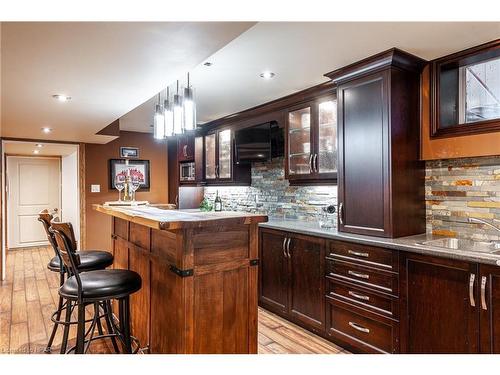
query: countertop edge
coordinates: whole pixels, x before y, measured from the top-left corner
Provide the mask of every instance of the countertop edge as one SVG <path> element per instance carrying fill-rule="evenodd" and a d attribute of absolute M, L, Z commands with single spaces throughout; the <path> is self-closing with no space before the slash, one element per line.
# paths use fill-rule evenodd
<path fill-rule="evenodd" d="M 426 236 L 424 234 L 413 236 L 390 239 L 358 235 L 353 235 L 346 233 L 330 232 L 325 229 L 302 226 L 297 226 L 298 222 L 291 222 L 286 225 L 286 221 L 279 223 L 271 221 L 259 224 L 259 228 L 281 230 L 299 234 L 308 235 L 329 239 L 339 240 L 366 245 L 377 246 L 400 251 L 405 251 L 424 255 L 428 255 L 457 260 L 500 266 L 500 256 L 492 254 L 475 253 L 462 251 L 452 250 L 416 244 L 416 238 Z"/>

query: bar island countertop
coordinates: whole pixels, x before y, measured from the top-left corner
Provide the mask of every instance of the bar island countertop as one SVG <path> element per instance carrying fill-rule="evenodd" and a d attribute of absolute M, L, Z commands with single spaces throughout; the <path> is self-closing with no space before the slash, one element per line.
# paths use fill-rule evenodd
<path fill-rule="evenodd" d="M 167 210 L 150 206 L 133 207 L 94 205 L 94 209 L 104 214 L 112 216 L 112 248 L 108 250 L 114 254 L 114 268 L 135 270 L 142 276 L 142 289 L 130 297 L 132 333 L 148 353 L 257 353 L 258 247 L 258 224 L 267 221 L 267 216 L 240 212 L 201 212 L 197 210 Z"/>

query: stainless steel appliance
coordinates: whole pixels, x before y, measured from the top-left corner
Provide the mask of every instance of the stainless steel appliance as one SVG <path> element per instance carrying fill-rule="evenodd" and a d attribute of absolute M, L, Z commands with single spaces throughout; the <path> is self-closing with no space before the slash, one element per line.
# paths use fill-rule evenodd
<path fill-rule="evenodd" d="M 180 163 L 180 181 L 195 181 L 195 163 L 193 162 L 188 162 L 184 163 Z"/>

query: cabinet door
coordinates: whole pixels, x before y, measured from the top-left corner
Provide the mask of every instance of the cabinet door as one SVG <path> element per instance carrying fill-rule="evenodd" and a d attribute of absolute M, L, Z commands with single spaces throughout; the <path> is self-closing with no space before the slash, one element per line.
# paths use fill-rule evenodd
<path fill-rule="evenodd" d="M 480 286 L 480 304 L 481 344 L 481 353 L 489 353 L 500 354 L 500 267 L 485 265 L 480 265 L 480 269 L 481 279 L 477 281 Z"/>
<path fill-rule="evenodd" d="M 275 232 L 261 231 L 260 238 L 260 264 L 259 275 L 260 279 L 259 292 L 259 303 L 270 310 L 284 314 L 288 313 L 288 260 L 285 250 L 285 234 Z"/>
<path fill-rule="evenodd" d="M 323 239 L 318 238 L 293 235 L 288 245 L 287 253 L 289 254 L 290 264 L 290 315 L 306 324 L 310 327 L 315 329 L 324 330 L 325 316 L 325 299 L 324 286 L 325 280 L 324 276 L 325 252 L 325 243 Z"/>
<path fill-rule="evenodd" d="M 477 353 L 479 349 L 479 316 L 478 307 L 480 303 L 477 291 L 478 280 L 477 265 L 472 263 L 418 255 L 414 254 L 403 254 L 401 298 L 401 353 Z"/>
<path fill-rule="evenodd" d="M 389 213 L 389 167 L 388 103 L 387 72 L 382 72 L 349 82 L 338 87 L 339 148 L 339 230 L 346 232 L 365 234 L 371 234 L 380 236 L 389 235 L 390 218 Z"/>
<path fill-rule="evenodd" d="M 232 133 L 230 129 L 226 129 L 218 132 L 218 157 L 217 178 L 223 180 L 227 180 L 231 179 L 232 175 Z"/>
<path fill-rule="evenodd" d="M 217 157 L 216 150 L 216 133 L 210 134 L 205 136 L 205 178 L 208 180 L 216 180 L 216 155 Z"/>
<path fill-rule="evenodd" d="M 192 161 L 194 160 L 194 136 L 184 136 L 178 139 L 178 158 L 179 162 Z"/>
<path fill-rule="evenodd" d="M 317 175 L 317 178 L 327 178 L 336 179 L 337 175 L 337 103 L 335 99 L 329 98 L 318 101 L 317 109 L 316 146 L 313 162 L 313 166 Z"/>
<path fill-rule="evenodd" d="M 313 172 L 312 167 L 313 150 L 312 137 L 312 115 L 313 109 L 312 105 L 307 105 L 290 111 L 289 110 L 286 130 L 287 132 L 287 175 L 288 179 L 306 179 L 310 178 Z"/>

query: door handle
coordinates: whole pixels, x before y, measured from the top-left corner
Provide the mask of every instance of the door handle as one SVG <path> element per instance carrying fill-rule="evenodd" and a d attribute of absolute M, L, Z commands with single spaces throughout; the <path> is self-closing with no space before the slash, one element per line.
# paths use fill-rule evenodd
<path fill-rule="evenodd" d="M 286 250 L 286 244 L 287 240 L 286 236 L 283 240 L 282 247 L 283 252 L 283 256 L 286 258 L 287 257 Z"/>
<path fill-rule="evenodd" d="M 341 202 L 339 206 L 339 213 L 338 213 L 340 224 L 344 225 L 343 216 L 343 202 Z"/>
<path fill-rule="evenodd" d="M 314 172 L 313 171 L 312 162 L 313 154 L 310 154 L 309 159 L 309 161 L 310 173 Z"/>
<path fill-rule="evenodd" d="M 483 310 L 487 310 L 486 295 L 486 290 L 487 278 L 484 276 L 482 276 L 481 281 L 481 305 Z"/>
<path fill-rule="evenodd" d="M 348 274 L 359 278 L 365 279 L 369 279 L 369 275 L 368 274 L 364 274 L 360 273 L 350 270 L 349 269 Z"/>
<path fill-rule="evenodd" d="M 291 258 L 290 247 L 291 238 L 288 238 L 287 244 L 286 246 L 287 250 L 288 258 Z"/>
<path fill-rule="evenodd" d="M 351 322 L 347 323 L 353 328 L 359 331 L 366 333 L 370 333 L 370 331 L 369 329 L 362 326 L 354 322 L 349 321 Z"/>
<path fill-rule="evenodd" d="M 187 154 L 187 145 L 184 145 L 183 148 L 183 153 L 184 157 L 185 157 L 189 156 Z"/>
<path fill-rule="evenodd" d="M 313 159 L 312 165 L 313 167 L 313 172 L 318 172 L 317 159 L 318 155 L 316 154 L 314 154 Z"/>
<path fill-rule="evenodd" d="M 473 307 L 475 307 L 474 290 L 475 274 L 471 273 L 470 275 L 469 284 L 469 295 L 470 305 Z"/>

